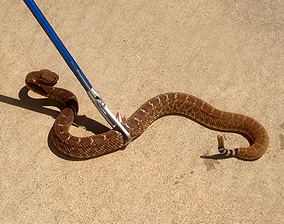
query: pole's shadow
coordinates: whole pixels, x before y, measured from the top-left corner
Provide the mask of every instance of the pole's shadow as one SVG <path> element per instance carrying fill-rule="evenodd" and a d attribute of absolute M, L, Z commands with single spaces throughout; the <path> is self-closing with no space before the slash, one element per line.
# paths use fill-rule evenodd
<path fill-rule="evenodd" d="M 32 98 L 28 95 L 29 89 L 25 86 L 20 90 L 18 95 L 19 99 L 12 98 L 4 95 L 0 94 L 0 102 L 6 103 L 12 105 L 29 110 L 50 116 L 55 119 L 58 116 L 60 112 L 46 107 L 47 106 L 54 106 L 62 110 L 64 105 L 57 101 L 46 98 L 40 99 L 36 99 Z M 88 131 L 94 132 L 92 133 L 97 134 L 106 132 L 110 130 L 109 128 L 94 120 L 83 115 L 78 115 L 73 123 L 74 126 L 79 127 L 77 126 L 83 127 Z M 86 160 L 84 159 L 79 159 L 70 157 L 64 154 L 57 149 L 52 142 L 50 132 L 47 139 L 48 145 L 51 151 L 57 156 L 64 159 L 77 161 L 78 160 Z"/>

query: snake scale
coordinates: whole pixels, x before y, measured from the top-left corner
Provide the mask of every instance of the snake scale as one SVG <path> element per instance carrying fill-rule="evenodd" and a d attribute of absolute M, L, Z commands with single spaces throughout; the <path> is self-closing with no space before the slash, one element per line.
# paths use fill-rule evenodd
<path fill-rule="evenodd" d="M 240 159 L 247 160 L 254 160 L 260 158 L 268 148 L 269 140 L 266 130 L 260 123 L 251 117 L 240 114 L 222 111 L 215 108 L 197 97 L 183 93 L 167 93 L 156 96 L 147 101 L 141 106 L 127 119 L 121 122 L 130 134 L 132 138 L 129 142 L 120 132 L 114 129 L 108 131 L 104 133 L 87 137 L 77 137 L 70 134 L 69 129 L 77 115 L 78 111 L 78 102 L 76 96 L 70 91 L 60 88 L 54 87 L 58 80 L 58 75 L 44 68 L 43 70 L 32 72 L 27 75 L 25 81 L 28 88 L 37 93 L 43 96 L 62 102 L 65 106 L 56 119 L 51 131 L 51 138 L 55 146 L 63 153 L 69 156 L 79 158 L 91 158 L 115 151 L 125 146 L 131 141 L 143 133 L 152 122 L 161 117 L 166 115 L 175 114 L 186 116 L 209 128 L 215 129 L 221 131 L 235 132 L 244 134 L 250 138 L 253 143 L 248 147 L 242 147 L 234 149 L 225 149 L 222 137 L 218 136 L 218 148 L 220 153 L 226 156 L 234 156 Z"/>

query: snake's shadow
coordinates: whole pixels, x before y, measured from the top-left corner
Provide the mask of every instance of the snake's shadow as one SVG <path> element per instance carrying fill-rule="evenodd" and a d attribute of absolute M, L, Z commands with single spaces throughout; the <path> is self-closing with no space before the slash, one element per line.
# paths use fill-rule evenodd
<path fill-rule="evenodd" d="M 33 98 L 28 95 L 29 90 L 25 85 L 19 92 L 19 96 L 22 106 L 23 107 L 30 110 L 50 116 L 55 119 L 59 115 L 60 111 L 55 110 L 45 107 L 48 106 L 54 106 L 62 110 L 64 105 L 57 101 L 46 98 L 42 98 L 38 99 Z M 88 131 L 90 131 L 94 133 L 94 134 L 98 134 L 106 132 L 110 130 L 109 128 L 94 120 L 84 115 L 78 115 L 73 123 L 74 127 L 83 127 Z M 50 149 L 55 155 L 63 159 L 68 160 L 77 161 L 86 160 L 88 159 L 83 159 L 73 158 L 68 156 L 64 154 L 59 150 L 55 147 L 51 139 L 51 128 L 50 130 L 47 141 Z M 21 105 L 16 105 L 19 106 Z"/>

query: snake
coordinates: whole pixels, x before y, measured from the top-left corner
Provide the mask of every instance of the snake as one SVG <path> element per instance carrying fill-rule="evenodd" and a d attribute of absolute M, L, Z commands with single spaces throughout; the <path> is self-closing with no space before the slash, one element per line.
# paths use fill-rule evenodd
<path fill-rule="evenodd" d="M 269 143 L 269 138 L 266 130 L 259 122 L 252 118 L 242 114 L 227 112 L 217 109 L 199 98 L 189 94 L 176 92 L 171 92 L 158 95 L 148 100 L 133 113 L 129 118 L 120 119 L 121 123 L 131 136 L 131 139 L 126 138 L 117 128 L 110 129 L 106 132 L 85 137 L 78 137 L 70 134 L 69 130 L 78 113 L 78 101 L 76 96 L 70 91 L 62 88 L 54 87 L 60 77 L 57 74 L 47 69 L 43 69 L 28 73 L 25 79 L 26 86 L 34 92 L 46 97 L 63 103 L 63 108 L 57 117 L 51 129 L 51 139 L 56 148 L 68 156 L 78 158 L 92 158 L 113 152 L 123 148 L 139 136 L 156 120 L 161 117 L 168 115 L 180 115 L 188 118 L 206 127 L 217 131 L 238 133 L 244 136 L 250 140 L 250 146 L 231 149 L 225 148 L 223 135 L 218 135 L 218 150 L 224 157 L 234 157 L 244 160 L 254 160 L 258 159 L 264 154 L 268 147 Z"/>

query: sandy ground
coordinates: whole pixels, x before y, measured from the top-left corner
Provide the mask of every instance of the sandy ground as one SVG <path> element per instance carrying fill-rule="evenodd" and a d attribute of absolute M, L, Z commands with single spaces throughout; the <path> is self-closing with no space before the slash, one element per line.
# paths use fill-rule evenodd
<path fill-rule="evenodd" d="M 80 103 L 80 108 L 78 124 L 94 131 L 108 125 L 92 105 L 83 89 L 23 2 L 14 0 L 2 0 L 0 18 L 1 41 L 0 102 L 1 107 L 0 160 L 0 223 L 284 223 L 284 122 L 283 118 L 284 82 L 283 73 L 284 43 L 284 1 L 209 0 L 175 1 L 162 0 L 152 1 L 98 1 L 85 0 L 81 1 L 36 1 L 39 6 L 86 75 L 113 112 L 119 111 L 129 117 L 145 100 L 160 93 L 171 91 L 187 92 L 201 98 L 220 109 L 250 115 L 264 125 L 270 137 L 270 144 L 267 152 L 261 159 L 251 162 L 234 159 L 207 159 L 203 157 L 217 154 L 216 136 L 219 132 L 209 130 L 183 117 L 173 116 L 163 118 L 157 121 L 141 136 L 123 150 L 97 158 L 86 160 L 73 160 L 59 153 L 50 140 L 49 131 L 59 110 L 53 103 L 27 91 L 24 82 L 25 75 L 32 71 L 47 68 L 60 75 L 58 86 L 68 89 L 76 94 Z M 242 136 L 226 133 L 226 144 L 232 147 L 249 144 Z M 72 127 L 72 132 L 81 135 L 87 134 L 83 127 L 78 128 Z"/>

